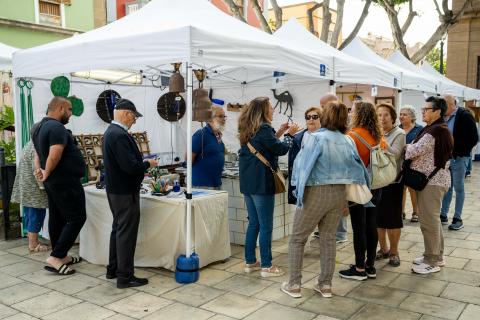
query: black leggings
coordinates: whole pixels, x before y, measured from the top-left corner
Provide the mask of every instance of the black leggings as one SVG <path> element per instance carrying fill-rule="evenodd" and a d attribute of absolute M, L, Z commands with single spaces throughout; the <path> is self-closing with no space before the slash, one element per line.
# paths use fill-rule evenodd
<path fill-rule="evenodd" d="M 378 240 L 377 225 L 376 221 L 377 211 L 377 207 L 369 207 L 367 208 L 362 205 L 355 205 L 349 208 L 353 233 L 353 237 L 355 256 L 355 264 L 357 268 L 364 269 L 366 266 L 373 267 L 375 262 L 376 251 Z M 379 202 L 381 195 L 381 189 L 371 191 L 373 195 L 372 201 L 375 205 Z M 365 251 L 366 253 L 366 260 L 365 257 Z"/>

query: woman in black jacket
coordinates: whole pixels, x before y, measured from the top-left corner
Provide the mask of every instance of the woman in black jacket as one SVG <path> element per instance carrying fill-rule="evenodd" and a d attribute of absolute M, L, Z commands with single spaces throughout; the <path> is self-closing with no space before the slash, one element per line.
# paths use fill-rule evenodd
<path fill-rule="evenodd" d="M 284 155 L 289 151 L 291 138 L 287 136 L 283 142 L 278 139 L 288 130 L 288 135 L 293 136 L 298 130 L 298 125 L 294 124 L 289 127 L 288 123 L 282 124 L 277 133 L 271 126 L 274 111 L 268 98 L 260 97 L 252 100 L 240 115 L 238 127 L 241 148 L 239 152 L 240 186 L 240 190 L 244 195 L 245 202 L 247 207 L 249 222 L 246 234 L 245 245 L 245 272 L 249 273 L 261 269 L 261 277 L 281 276 L 285 273 L 279 268 L 272 265 L 271 243 L 272 239 L 273 219 L 275 187 L 273 174 L 269 168 L 256 157 L 249 149 L 247 145 L 249 143 L 268 161 L 275 171 L 278 167 L 278 156 Z M 255 251 L 258 236 L 259 240 L 261 264 L 257 261 Z"/>

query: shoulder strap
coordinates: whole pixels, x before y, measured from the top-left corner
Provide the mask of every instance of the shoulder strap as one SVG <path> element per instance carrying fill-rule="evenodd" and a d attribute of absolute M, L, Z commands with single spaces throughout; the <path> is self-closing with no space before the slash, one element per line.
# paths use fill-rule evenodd
<path fill-rule="evenodd" d="M 264 164 L 265 164 L 273 173 L 274 171 L 267 159 L 260 153 L 256 150 L 250 142 L 248 142 L 247 145 L 251 153 L 252 153 Z"/>
<path fill-rule="evenodd" d="M 372 151 L 372 148 L 370 144 L 360 135 L 354 131 L 352 130 L 351 132 L 358 138 L 363 145 L 367 147 L 370 152 Z"/>

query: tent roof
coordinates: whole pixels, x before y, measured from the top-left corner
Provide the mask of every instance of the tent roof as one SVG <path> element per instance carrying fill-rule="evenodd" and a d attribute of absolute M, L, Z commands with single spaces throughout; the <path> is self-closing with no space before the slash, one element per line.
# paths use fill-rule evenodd
<path fill-rule="evenodd" d="M 13 52 L 19 49 L 6 45 L 2 43 L 0 43 L 0 70 L 11 70 L 11 65 Z"/>
<path fill-rule="evenodd" d="M 429 83 L 434 83 L 432 90 L 423 90 L 431 93 L 438 93 L 440 89 L 440 81 L 434 77 L 433 77 L 428 73 L 422 70 L 405 57 L 403 55 L 398 49 L 389 57 L 388 61 L 402 68 L 409 70 L 417 75 L 429 80 Z"/>
<path fill-rule="evenodd" d="M 400 83 L 395 79 L 400 79 L 399 73 L 393 72 L 389 69 L 383 68 L 342 52 L 330 46 L 312 34 L 294 18 L 290 18 L 288 22 L 275 32 L 274 36 L 290 43 L 304 52 L 310 52 L 329 61 L 333 61 L 334 69 L 334 80 L 338 82 L 349 83 L 357 83 L 377 85 L 393 88 L 398 87 Z"/>
<path fill-rule="evenodd" d="M 378 66 L 401 74 L 402 83 L 400 88 L 405 89 L 429 92 L 435 92 L 435 84 L 430 77 L 421 76 L 414 72 L 384 59 L 378 55 L 366 45 L 364 44 L 362 40 L 357 37 L 352 40 L 350 44 L 345 47 L 343 51 L 362 60 Z"/>
<path fill-rule="evenodd" d="M 424 71 L 428 73 L 433 76 L 438 78 L 441 82 L 441 93 L 449 93 L 459 97 L 464 97 L 466 101 L 472 99 L 479 100 L 480 98 L 480 90 L 473 89 L 465 86 L 454 81 L 446 77 L 440 73 L 427 62 L 425 60 L 420 68 Z"/>
<path fill-rule="evenodd" d="M 208 1 L 188 0 L 153 0 L 140 10 L 100 28 L 63 40 L 25 50 L 21 50 L 14 54 L 14 77 L 27 76 L 41 76 L 78 71 L 99 69 L 132 68 L 139 70 L 145 70 L 151 67 L 178 61 L 183 62 L 187 61 L 206 67 L 214 65 L 239 66 L 264 70 L 276 70 L 295 74 L 320 78 L 318 71 L 318 58 L 301 52 L 279 40 L 222 12 Z M 167 69 L 172 69 L 168 64 Z"/>

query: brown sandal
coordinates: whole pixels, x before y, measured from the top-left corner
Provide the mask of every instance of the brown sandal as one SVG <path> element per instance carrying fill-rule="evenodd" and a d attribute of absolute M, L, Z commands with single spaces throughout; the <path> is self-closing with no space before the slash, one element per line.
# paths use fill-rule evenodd
<path fill-rule="evenodd" d="M 29 252 L 30 254 L 35 253 L 42 252 L 46 252 L 50 250 L 49 246 L 45 245 L 41 243 L 38 243 L 36 247 L 33 249 L 29 248 Z"/>

